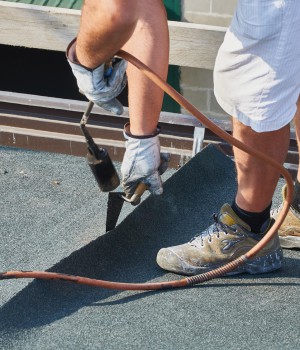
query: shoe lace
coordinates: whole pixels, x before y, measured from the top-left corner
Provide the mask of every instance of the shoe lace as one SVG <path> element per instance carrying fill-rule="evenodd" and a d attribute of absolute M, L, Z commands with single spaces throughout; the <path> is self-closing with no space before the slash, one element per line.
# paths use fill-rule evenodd
<path fill-rule="evenodd" d="M 216 235 L 218 239 L 220 235 L 220 232 L 222 232 L 226 235 L 228 234 L 229 226 L 220 221 L 218 217 L 218 214 L 214 213 L 212 217 L 214 221 L 215 222 L 206 229 L 200 233 L 194 236 L 189 242 L 193 245 L 197 245 L 198 242 L 200 242 L 201 246 L 204 246 L 204 238 L 208 237 L 208 243 L 211 243 L 212 239 L 212 235 Z"/>

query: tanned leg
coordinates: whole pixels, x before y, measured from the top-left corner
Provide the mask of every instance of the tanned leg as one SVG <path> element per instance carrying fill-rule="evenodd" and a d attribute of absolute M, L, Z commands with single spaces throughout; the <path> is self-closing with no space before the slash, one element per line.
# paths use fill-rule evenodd
<path fill-rule="evenodd" d="M 251 212 L 262 212 L 271 202 L 280 174 L 273 167 L 268 165 L 264 162 L 234 147 L 234 153 L 237 171 L 238 189 L 236 197 L 236 204 L 242 209 Z M 275 131 L 258 133 L 241 123 L 235 118 L 233 118 L 233 136 L 247 145 L 252 147 L 268 155 L 281 164 L 283 164 L 287 154 L 289 144 L 290 130 L 289 125 Z"/>
<path fill-rule="evenodd" d="M 166 12 L 162 0 L 130 0 L 126 1 L 120 0 L 85 0 L 82 10 L 80 30 L 77 38 L 76 51 L 78 61 L 83 65 L 89 68 L 94 68 L 107 61 L 121 48 L 131 53 L 147 65 L 164 79 L 167 77 L 169 56 L 169 38 Z M 131 133 L 135 135 L 149 135 L 155 130 L 161 109 L 163 97 L 163 92 L 139 71 L 129 64 L 128 69 L 130 120 L 131 124 Z"/>
<path fill-rule="evenodd" d="M 110 60 L 113 56 L 128 40 L 134 31 L 138 18 L 139 0 L 85 0 L 83 5 L 79 32 L 77 37 L 76 52 L 78 61 L 83 65 L 89 68 L 94 68 L 105 62 Z"/>
<path fill-rule="evenodd" d="M 139 5 L 139 18 L 134 32 L 128 43 L 124 46 L 124 50 L 130 52 L 154 71 L 166 80 L 168 70 L 169 52 L 169 37 L 166 13 L 162 0 L 140 0 Z M 130 129 L 132 134 L 137 135 L 150 135 L 156 128 L 162 104 L 163 96 L 163 91 L 154 84 L 137 69 L 129 64 L 127 72 L 128 76 L 129 86 Z"/>
<path fill-rule="evenodd" d="M 297 104 L 297 111 L 294 120 L 296 133 L 298 148 L 299 156 L 300 154 L 300 99 L 299 97 Z M 297 177 L 299 183 L 300 181 L 300 168 L 298 165 L 298 170 Z"/>

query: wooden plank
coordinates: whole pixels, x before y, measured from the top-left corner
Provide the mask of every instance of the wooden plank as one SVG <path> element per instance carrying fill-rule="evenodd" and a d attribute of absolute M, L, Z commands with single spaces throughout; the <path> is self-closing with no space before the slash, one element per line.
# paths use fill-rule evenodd
<path fill-rule="evenodd" d="M 0 1 L 0 43 L 8 45 L 51 50 L 58 51 L 64 51 L 68 42 L 76 35 L 79 27 L 79 21 L 80 11 L 74 10 L 55 8 L 43 6 L 30 5 L 19 3 L 15 3 Z"/>
<path fill-rule="evenodd" d="M 8 1 L 0 1 L 0 44 L 58 51 L 65 51 L 68 44 L 77 34 L 79 27 L 80 15 L 80 11 L 67 9 L 7 2 Z M 218 49 L 223 40 L 226 28 L 204 25 L 169 21 L 170 39 L 170 64 L 200 68 L 212 69 Z"/>
<path fill-rule="evenodd" d="M 169 22 L 170 40 L 170 63 L 182 66 L 209 69 L 213 69 L 216 56 L 219 48 L 222 43 L 227 28 L 196 24 L 177 22 Z"/>

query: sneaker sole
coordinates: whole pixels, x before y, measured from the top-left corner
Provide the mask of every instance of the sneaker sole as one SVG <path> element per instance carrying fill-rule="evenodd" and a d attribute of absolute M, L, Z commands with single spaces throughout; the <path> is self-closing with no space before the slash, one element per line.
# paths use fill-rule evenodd
<path fill-rule="evenodd" d="M 286 248 L 290 249 L 295 248 L 300 248 L 300 237 L 298 236 L 279 236 L 279 240 L 282 248 Z"/>
<path fill-rule="evenodd" d="M 233 272 L 235 274 L 241 273 L 258 274 L 271 272 L 279 269 L 282 267 L 283 253 L 281 248 L 278 248 L 277 250 L 270 254 L 252 259 L 243 265 Z M 227 274 L 230 275 L 231 273 Z"/>
<path fill-rule="evenodd" d="M 235 270 L 226 274 L 226 276 L 234 275 L 243 273 L 256 274 L 266 273 L 274 271 L 279 269 L 282 267 L 283 253 L 281 248 L 279 248 L 272 253 L 263 256 L 255 258 L 247 262 Z M 158 265 L 165 270 L 173 272 L 184 275 L 195 275 L 207 272 L 216 269 L 222 265 L 215 266 L 205 267 L 192 266 L 180 260 L 178 256 L 169 250 L 166 255 L 162 256 L 161 254 L 157 260 Z"/>

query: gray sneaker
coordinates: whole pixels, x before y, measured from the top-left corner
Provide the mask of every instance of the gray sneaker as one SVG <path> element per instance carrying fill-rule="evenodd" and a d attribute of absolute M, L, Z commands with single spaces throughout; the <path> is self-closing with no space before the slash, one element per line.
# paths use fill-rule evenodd
<path fill-rule="evenodd" d="M 300 248 L 300 213 L 293 208 L 291 206 L 282 224 L 278 231 L 280 243 L 283 248 Z M 271 211 L 271 216 L 276 220 L 277 217 L 282 208 L 282 205 L 277 208 Z M 287 186 L 286 188 L 286 184 L 282 189 L 283 201 L 286 197 Z"/>
<path fill-rule="evenodd" d="M 157 258 L 157 262 L 160 267 L 166 270 L 177 273 L 187 275 L 193 275 L 198 274 L 212 270 L 225 264 L 244 254 L 252 248 L 263 236 L 273 224 L 273 219 L 268 219 L 262 227 L 261 234 L 252 233 L 249 226 L 238 217 L 232 209 L 229 204 L 224 204 L 218 215 L 214 214 L 215 223 L 194 238 L 190 242 L 180 245 L 161 249 L 158 253 Z M 269 272 L 281 268 L 283 255 L 279 242 L 278 235 L 275 235 L 273 239 L 252 259 L 247 262 L 236 270 L 229 274 L 236 274 L 246 272 L 253 274 Z"/>

